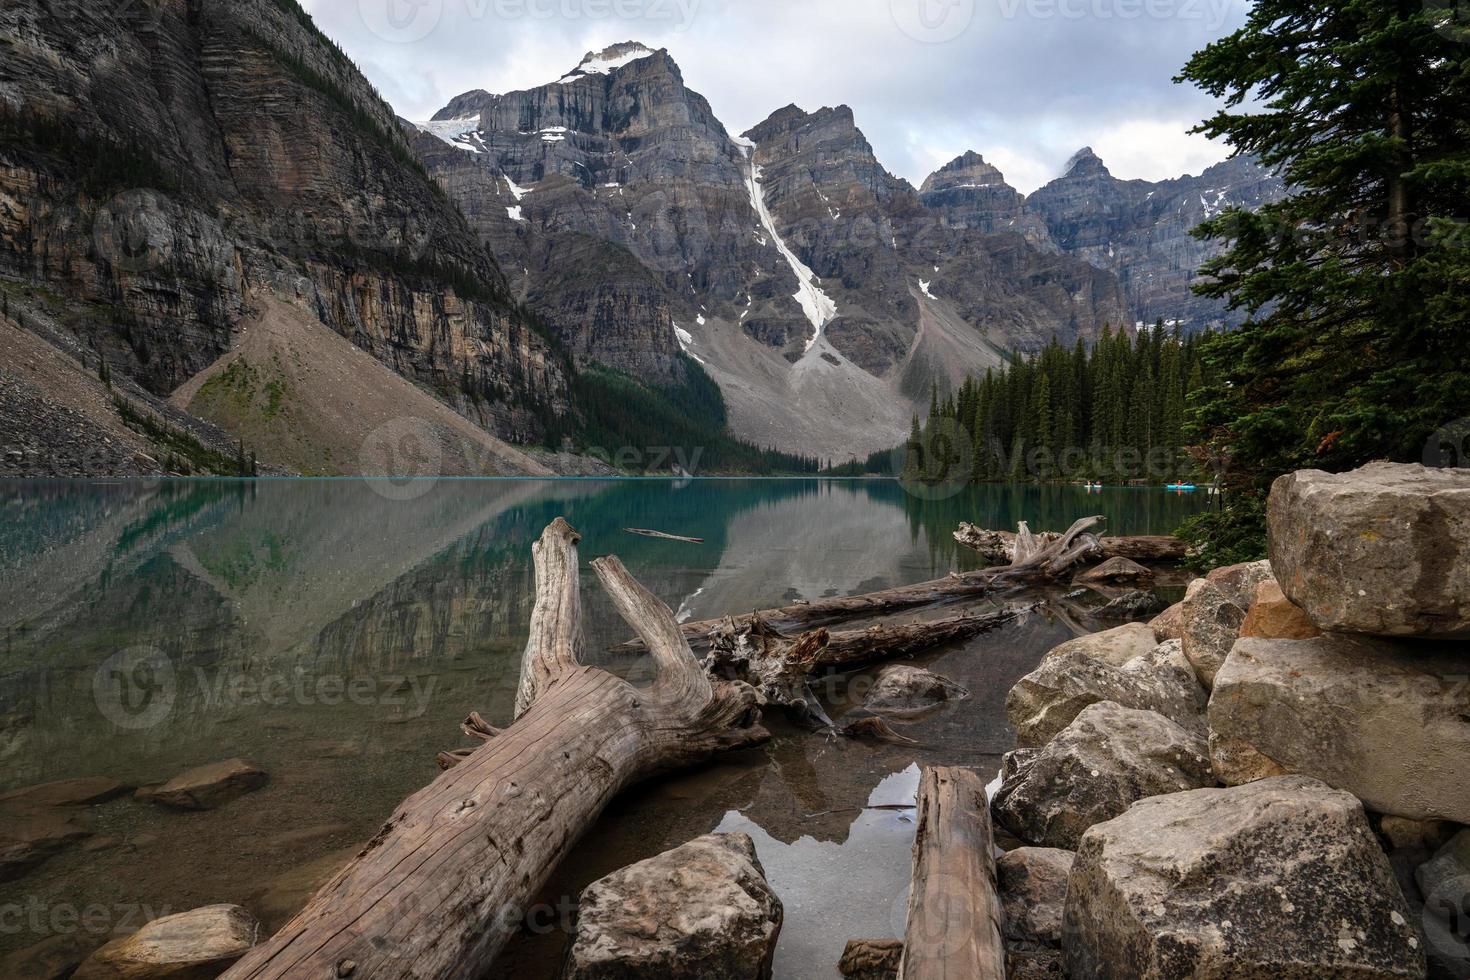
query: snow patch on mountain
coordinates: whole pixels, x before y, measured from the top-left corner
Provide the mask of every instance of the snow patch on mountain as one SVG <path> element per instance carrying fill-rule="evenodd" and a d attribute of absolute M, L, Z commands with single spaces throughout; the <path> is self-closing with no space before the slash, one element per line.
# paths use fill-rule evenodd
<path fill-rule="evenodd" d="M 456 148 L 479 154 L 484 152 L 476 137 L 480 126 L 480 115 L 476 114 L 455 119 L 423 122 L 414 124 L 422 131 L 436 137 L 445 143 Z"/>
<path fill-rule="evenodd" d="M 824 328 L 837 317 L 837 304 L 822 290 L 813 271 L 798 258 L 781 237 L 765 201 L 761 178 L 761 169 L 751 158 L 752 143 L 735 141 L 747 161 L 746 180 L 752 206 L 767 234 L 798 279 L 799 288 L 794 297 L 813 326 L 815 335 L 806 343 L 806 350 L 809 354 L 821 338 Z"/>
<path fill-rule="evenodd" d="M 558 84 L 569 84 L 587 76 L 607 75 L 634 62 L 657 54 L 654 50 L 635 42 L 626 43 L 612 46 L 600 52 L 589 52 L 575 69 L 567 75 L 558 80 Z"/>

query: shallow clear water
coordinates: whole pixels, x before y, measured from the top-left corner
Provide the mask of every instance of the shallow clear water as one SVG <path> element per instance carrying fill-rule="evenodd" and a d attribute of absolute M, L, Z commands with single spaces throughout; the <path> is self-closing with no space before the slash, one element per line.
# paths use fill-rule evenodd
<path fill-rule="evenodd" d="M 508 724 L 533 595 L 529 546 L 551 519 L 564 515 L 583 534 L 582 559 L 613 553 L 682 616 L 696 618 L 931 579 L 975 564 L 949 537 L 961 519 L 990 527 L 1062 528 L 1084 514 L 1106 514 L 1110 533 L 1166 533 L 1204 501 L 1148 489 L 1088 494 L 1080 488 L 974 488 L 944 501 L 919 501 L 891 482 L 737 481 L 443 481 L 395 485 L 362 481 L 0 483 L 0 791 L 75 776 L 110 776 L 134 785 L 159 783 L 192 766 L 242 756 L 270 772 L 269 785 L 211 812 L 175 813 L 125 797 L 75 816 L 93 834 L 0 889 L 0 955 L 46 942 L 94 946 L 152 916 L 218 902 L 243 903 L 274 929 L 410 794 L 436 776 L 435 753 L 465 744 L 457 724 L 471 709 Z M 1013 743 L 1002 710 L 1007 689 L 1076 626 L 1039 613 L 983 637 L 937 649 L 915 661 L 966 684 L 974 698 L 901 728 L 917 747 L 833 741 L 773 722 L 774 742 L 636 789 L 617 801 L 546 887 L 544 914 L 507 951 L 495 975 L 554 978 L 565 946 L 567 910 L 582 887 L 609 871 L 716 829 L 748 832 L 787 911 L 776 970 L 780 978 L 832 977 L 845 940 L 901 933 L 912 824 L 904 811 L 870 808 L 913 791 L 914 762 L 993 767 Z M 584 576 L 589 658 L 636 681 L 648 677 L 644 660 L 605 653 L 628 635 L 589 575 Z M 865 678 L 843 676 L 820 687 L 834 717 L 849 709 Z M 625 533 L 632 526 L 703 538 L 703 544 L 660 541 Z"/>

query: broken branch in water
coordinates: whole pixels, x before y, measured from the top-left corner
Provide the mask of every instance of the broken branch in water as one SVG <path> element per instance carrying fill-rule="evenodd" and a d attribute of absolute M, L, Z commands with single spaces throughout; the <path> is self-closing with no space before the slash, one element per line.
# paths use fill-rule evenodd
<path fill-rule="evenodd" d="M 1011 563 L 1017 554 L 1027 554 L 1027 547 L 1034 547 L 1039 542 L 1042 546 L 1055 542 L 1061 536 L 1052 532 L 1031 533 L 1023 522 L 1021 533 L 983 529 L 969 523 L 961 523 L 953 535 L 956 541 L 973 550 L 987 560 L 999 564 Z M 1100 560 L 1123 558 L 1141 562 L 1180 562 L 1187 556 L 1187 543 L 1173 536 L 1129 536 L 1125 537 L 1101 537 L 1098 541 L 1098 549 L 1091 557 Z"/>
<path fill-rule="evenodd" d="M 627 533 L 653 538 L 695 544 L 702 544 L 706 541 L 701 538 L 682 536 L 653 530 L 630 528 L 624 528 Z"/>

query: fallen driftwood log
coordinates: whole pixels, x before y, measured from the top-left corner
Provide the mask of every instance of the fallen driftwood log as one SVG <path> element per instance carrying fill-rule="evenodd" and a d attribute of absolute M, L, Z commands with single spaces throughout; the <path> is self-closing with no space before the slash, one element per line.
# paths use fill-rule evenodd
<path fill-rule="evenodd" d="M 991 817 L 983 779 L 971 768 L 925 768 L 921 776 L 911 889 L 903 954 L 899 972 L 900 980 L 936 980 L 961 977 L 970 980 L 1006 980 L 1005 950 L 1002 932 L 1003 910 L 998 891 Z"/>
<path fill-rule="evenodd" d="M 706 541 L 701 538 L 683 536 L 652 530 L 632 528 L 623 529 L 628 533 L 657 539 L 696 544 L 702 544 Z"/>
<path fill-rule="evenodd" d="M 592 566 L 621 614 L 650 648 L 659 671 L 651 689 L 640 690 L 606 671 L 579 663 L 582 640 L 576 531 L 558 518 L 534 547 L 537 592 L 524 659 L 516 722 L 499 732 L 474 715 L 464 723 L 484 744 L 454 760 L 447 772 L 403 803 L 368 846 L 274 937 L 254 949 L 224 975 L 229 980 L 315 977 L 372 980 L 471 980 L 485 975 L 504 942 L 521 924 L 524 909 L 572 846 L 623 787 L 657 773 L 694 764 L 718 752 L 764 742 L 754 690 L 743 684 L 710 681 L 683 640 L 670 610 L 640 585 L 615 558 L 598 559 Z"/>
<path fill-rule="evenodd" d="M 964 616 L 931 622 L 896 625 L 878 625 L 868 629 L 834 633 L 821 628 L 792 638 L 772 628 L 758 615 L 741 624 L 729 617 L 709 634 L 710 648 L 702 664 L 714 678 L 743 681 L 757 690 L 763 706 L 781 706 L 795 721 L 814 727 L 834 727 L 808 686 L 813 674 L 847 670 L 885 659 L 892 659 L 992 630 L 1039 606 L 1034 604 L 1009 608 L 996 613 Z M 874 737 L 901 738 L 884 724 L 878 729 L 871 725 L 842 733 Z"/>
<path fill-rule="evenodd" d="M 1186 559 L 1188 546 L 1184 541 L 1172 536 L 1128 536 L 1124 537 L 1100 537 L 1098 551 L 1089 557 L 1101 560 L 1124 558 L 1139 562 L 1178 562 Z M 962 523 L 954 533 L 955 540 L 978 553 L 989 561 L 1001 564 L 1013 562 L 1018 536 L 1030 535 L 1032 539 L 1044 545 L 1058 539 L 1060 535 L 1049 532 L 1033 534 L 1022 523 L 1021 534 L 984 529 L 968 523 Z"/>
<path fill-rule="evenodd" d="M 944 579 L 854 596 L 833 598 L 758 611 L 743 615 L 687 623 L 681 627 L 684 637 L 692 643 L 706 642 L 711 633 L 730 619 L 739 625 L 759 619 L 780 632 L 793 632 L 806 626 L 869 616 L 879 616 L 958 599 L 979 597 L 1025 586 L 1059 581 L 1079 562 L 1095 551 L 1099 540 L 1090 530 L 1106 521 L 1100 516 L 1081 519 L 1064 535 L 1039 546 L 1009 565 L 953 575 Z M 618 653 L 642 649 L 641 641 L 632 641 L 615 648 Z"/>

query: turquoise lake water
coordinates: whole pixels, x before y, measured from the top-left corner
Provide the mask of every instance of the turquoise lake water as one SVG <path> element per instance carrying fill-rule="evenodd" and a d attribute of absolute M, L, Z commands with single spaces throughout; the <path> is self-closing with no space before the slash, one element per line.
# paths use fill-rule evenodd
<path fill-rule="evenodd" d="M 466 744 L 457 723 L 474 709 L 499 726 L 509 722 L 533 596 L 529 546 L 553 518 L 564 515 L 582 534 L 582 561 L 612 553 L 685 620 L 930 580 L 978 564 L 950 538 L 959 521 L 1000 528 L 1063 529 L 1079 516 L 1105 514 L 1110 534 L 1166 533 L 1207 503 L 1203 497 L 1148 490 L 978 486 L 943 500 L 918 500 L 895 482 L 798 480 L 572 481 L 183 481 L 0 483 L 0 792 L 52 780 L 99 775 L 146 787 L 198 765 L 241 756 L 269 772 L 269 785 L 212 811 L 179 814 L 127 796 L 73 815 L 92 835 L 0 887 L 0 909 L 28 910 L 0 922 L 0 956 L 48 942 L 95 946 L 153 916 L 219 902 L 242 903 L 274 930 L 374 832 L 402 799 L 437 776 L 435 753 Z M 902 728 L 917 747 L 836 741 L 773 721 L 773 743 L 636 789 L 618 800 L 547 885 L 547 908 L 572 908 L 578 890 L 607 872 L 716 829 L 749 832 L 787 913 L 776 970 L 780 978 L 832 977 L 845 940 L 899 934 L 913 827 L 904 811 L 869 807 L 911 796 L 916 762 L 994 767 L 1013 742 L 1004 720 L 1004 694 L 1052 646 L 1075 635 L 1075 619 L 1039 612 L 989 634 L 909 660 L 961 681 L 974 698 Z M 589 659 L 638 682 L 649 675 L 643 659 L 606 652 L 629 635 L 588 573 L 583 576 Z M 554 978 L 568 935 L 562 917 L 513 941 L 498 975 Z M 835 718 L 851 707 L 852 678 L 835 678 L 819 688 Z M 702 545 L 656 540 L 626 533 L 633 526 L 705 539 Z M 78 922 L 66 910 L 98 913 Z"/>

